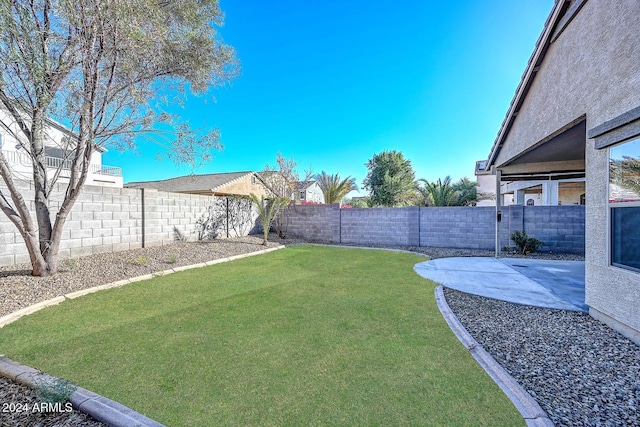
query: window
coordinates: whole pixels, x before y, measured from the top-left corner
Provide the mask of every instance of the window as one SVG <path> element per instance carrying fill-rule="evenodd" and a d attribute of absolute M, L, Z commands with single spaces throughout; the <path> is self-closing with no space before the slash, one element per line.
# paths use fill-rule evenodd
<path fill-rule="evenodd" d="M 303 200 L 305 199 L 305 191 L 301 191 L 300 194 L 300 199 Z"/>
<path fill-rule="evenodd" d="M 251 184 L 254 185 L 256 184 L 256 179 L 255 175 L 252 175 L 251 178 Z"/>
<path fill-rule="evenodd" d="M 610 148 L 609 174 L 609 200 L 611 231 L 611 264 L 617 266 L 640 272 L 640 211 L 640 138 L 635 140 L 615 146 Z"/>

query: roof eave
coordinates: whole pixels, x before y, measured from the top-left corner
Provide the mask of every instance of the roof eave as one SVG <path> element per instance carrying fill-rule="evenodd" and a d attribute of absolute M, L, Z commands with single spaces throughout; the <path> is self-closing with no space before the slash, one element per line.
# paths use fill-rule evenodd
<path fill-rule="evenodd" d="M 516 92 L 501 126 L 488 158 L 485 170 L 490 170 L 495 164 L 497 158 L 522 104 L 532 84 L 547 51 L 556 27 L 566 10 L 565 5 L 569 0 L 561 0 L 555 2 L 554 6 L 550 14 L 545 23 L 543 31 L 537 41 L 533 53 L 528 62 L 526 69 L 516 90 Z"/>

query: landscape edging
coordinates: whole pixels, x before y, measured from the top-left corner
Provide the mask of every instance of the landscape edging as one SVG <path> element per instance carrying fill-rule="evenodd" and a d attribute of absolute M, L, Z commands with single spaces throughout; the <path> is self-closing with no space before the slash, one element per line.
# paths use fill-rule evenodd
<path fill-rule="evenodd" d="M 106 424 L 111 427 L 128 427 L 132 426 L 147 427 L 163 427 L 165 426 L 127 407 L 91 391 L 78 387 L 69 399 L 75 409 L 88 414 L 98 421 Z M 45 383 L 50 384 L 54 383 L 57 379 L 28 366 L 20 364 L 4 356 L 0 356 L 0 375 L 4 376 L 15 382 L 34 389 Z"/>
<path fill-rule="evenodd" d="M 554 424 L 538 403 L 467 331 L 450 308 L 443 293 L 443 285 L 435 288 L 435 297 L 437 305 L 446 322 L 457 337 L 474 358 L 511 401 L 523 417 L 527 425 L 531 427 L 553 427 Z"/>

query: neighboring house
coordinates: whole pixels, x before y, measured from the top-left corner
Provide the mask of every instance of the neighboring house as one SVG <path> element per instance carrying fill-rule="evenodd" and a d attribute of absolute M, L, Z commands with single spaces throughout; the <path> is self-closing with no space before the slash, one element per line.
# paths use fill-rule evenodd
<path fill-rule="evenodd" d="M 542 206 L 557 205 L 585 205 L 585 178 L 560 179 L 556 182 L 548 180 L 514 180 L 508 181 L 503 178 L 500 188 L 501 198 L 501 205 L 505 206 L 512 205 Z M 492 175 L 491 170 L 485 170 L 487 160 L 476 162 L 475 174 L 477 179 L 479 193 L 490 193 L 495 196 L 496 192 L 496 175 Z M 496 206 L 495 199 L 485 200 L 478 201 L 477 206 Z"/>
<path fill-rule="evenodd" d="M 170 192 L 185 193 L 205 195 L 228 196 L 232 195 L 239 196 L 249 196 L 252 192 L 259 197 L 263 196 L 267 197 L 270 193 L 266 187 L 259 174 L 251 171 L 238 172 L 195 175 L 190 175 L 155 181 L 130 182 L 124 185 L 125 188 L 147 188 Z"/>
<path fill-rule="evenodd" d="M 78 136 L 62 125 L 52 120 L 47 120 L 46 126 L 45 153 L 45 159 L 49 180 L 58 174 L 58 179 L 61 183 L 70 176 L 71 162 L 70 157 L 73 153 L 73 141 Z M 31 157 L 24 149 L 14 135 L 20 135 L 15 122 L 4 109 L 0 109 L 0 150 L 9 164 L 16 179 L 28 181 L 33 180 L 33 169 Z M 102 164 L 102 154 L 108 150 L 98 146 L 92 154 L 86 184 L 116 187 L 122 188 L 123 184 L 122 173 L 119 167 L 106 166 Z"/>
<path fill-rule="evenodd" d="M 482 193 L 485 194 L 492 194 L 495 198 L 496 190 L 496 183 L 495 176 L 491 175 L 491 171 L 484 171 L 487 161 L 477 161 L 475 171 L 476 180 L 478 184 L 477 191 L 478 194 Z M 495 199 L 484 199 L 477 201 L 476 206 L 495 206 L 496 202 Z"/>
<path fill-rule="evenodd" d="M 298 203 L 304 202 L 319 203 L 324 203 L 324 195 L 322 190 L 316 181 L 301 181 L 296 183 L 295 194 L 295 202 Z"/>
<path fill-rule="evenodd" d="M 640 20 L 639 0 L 556 0 L 493 145 L 484 170 L 491 172 L 499 184 L 525 181 L 540 182 L 544 197 L 553 200 L 563 181 L 585 179 L 586 185 L 586 205 L 586 303 L 592 316 L 604 322 L 640 344 L 640 193 L 638 172 L 633 172 L 632 165 L 640 166 Z"/>

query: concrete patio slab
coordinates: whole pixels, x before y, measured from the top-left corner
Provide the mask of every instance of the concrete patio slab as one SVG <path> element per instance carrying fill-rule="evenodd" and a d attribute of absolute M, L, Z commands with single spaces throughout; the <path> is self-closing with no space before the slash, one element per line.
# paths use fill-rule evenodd
<path fill-rule="evenodd" d="M 584 262 L 574 261 L 551 261 L 541 260 L 476 257 L 460 257 L 458 258 L 444 258 L 427 261 L 415 265 L 414 270 L 421 276 L 442 284 L 447 287 L 476 295 L 532 306 L 578 311 L 587 311 L 587 307 L 584 303 Z"/>

